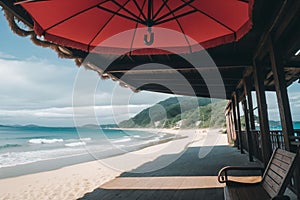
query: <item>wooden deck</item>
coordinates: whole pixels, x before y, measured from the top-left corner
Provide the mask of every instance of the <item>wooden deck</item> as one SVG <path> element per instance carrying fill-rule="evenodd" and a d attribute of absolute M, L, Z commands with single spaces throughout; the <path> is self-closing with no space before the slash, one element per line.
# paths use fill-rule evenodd
<path fill-rule="evenodd" d="M 223 185 L 218 183 L 215 176 L 206 176 L 198 177 L 192 176 L 194 177 L 120 177 L 101 186 L 99 192 L 100 192 L 97 196 L 103 199 L 195 199 L 200 196 L 212 196 L 216 199 L 220 199 L 220 193 L 223 189 Z M 217 189 L 219 192 L 216 192 Z"/>
<path fill-rule="evenodd" d="M 84 195 L 83 199 L 94 199 L 109 200 L 120 199 L 124 200 L 151 199 L 159 200 L 178 199 L 186 199 L 190 200 L 197 199 L 223 199 L 223 184 L 218 183 L 217 178 L 218 170 L 227 165 L 247 165 L 256 166 L 259 164 L 254 162 L 250 163 L 249 164 L 247 155 L 243 155 L 235 148 L 227 146 L 215 146 L 207 156 L 201 159 L 198 159 L 199 147 L 190 147 L 180 158 L 170 165 L 162 169 L 153 172 L 147 173 L 134 174 L 129 172 L 123 174 L 119 177 L 100 186 L 93 191 Z M 165 155 L 152 162 L 158 162 L 170 155 Z"/>

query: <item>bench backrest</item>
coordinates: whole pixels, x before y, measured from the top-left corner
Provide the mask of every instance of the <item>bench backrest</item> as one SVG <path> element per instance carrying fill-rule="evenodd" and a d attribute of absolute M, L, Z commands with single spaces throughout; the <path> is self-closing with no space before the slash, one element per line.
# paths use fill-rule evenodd
<path fill-rule="evenodd" d="M 273 153 L 268 165 L 265 171 L 263 176 L 262 185 L 263 187 L 270 196 L 272 198 L 278 195 L 282 195 L 284 192 L 287 186 L 289 180 L 292 174 L 292 172 L 295 166 L 296 158 L 296 154 L 291 152 L 286 151 L 281 149 L 276 149 Z"/>

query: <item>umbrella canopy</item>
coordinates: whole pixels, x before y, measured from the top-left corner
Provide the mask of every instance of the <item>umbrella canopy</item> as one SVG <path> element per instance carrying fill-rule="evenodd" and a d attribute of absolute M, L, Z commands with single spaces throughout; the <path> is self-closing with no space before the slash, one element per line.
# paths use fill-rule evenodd
<path fill-rule="evenodd" d="M 26 0 L 15 2 L 16 6 L 22 6 L 32 17 L 34 21 L 34 29 L 37 35 L 42 36 L 47 40 L 57 44 L 82 50 L 88 52 L 92 52 L 95 48 L 98 53 L 111 54 L 122 54 L 125 52 L 131 52 L 131 54 L 164 54 L 169 52 L 174 53 L 187 53 L 199 51 L 199 43 L 203 48 L 208 48 L 238 40 L 250 30 L 252 25 L 251 17 L 252 13 L 253 0 L 173 0 L 171 1 L 165 0 L 90 0 L 86 1 L 80 0 Z"/>

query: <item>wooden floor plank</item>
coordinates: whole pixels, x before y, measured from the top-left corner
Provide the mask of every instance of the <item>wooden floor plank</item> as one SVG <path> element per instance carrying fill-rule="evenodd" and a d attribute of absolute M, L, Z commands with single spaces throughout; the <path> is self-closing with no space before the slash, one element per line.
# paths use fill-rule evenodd
<path fill-rule="evenodd" d="M 81 199 L 117 200 L 121 199 L 124 200 L 142 200 L 146 199 L 157 200 L 178 200 L 186 199 L 191 200 L 195 199 L 199 200 L 200 199 L 212 200 L 216 199 L 221 200 L 224 198 L 224 185 L 218 183 L 217 178 L 218 171 L 225 166 L 230 165 L 242 165 L 251 166 L 257 165 L 257 163 L 249 162 L 247 155 L 242 155 L 234 148 L 227 146 L 215 146 L 206 157 L 199 159 L 199 150 L 206 150 L 198 147 L 189 148 L 182 156 L 169 166 L 153 172 L 136 174 L 126 173 L 121 174 L 119 177 L 100 186 L 93 191 L 86 194 Z M 160 162 L 159 158 L 157 162 Z"/>

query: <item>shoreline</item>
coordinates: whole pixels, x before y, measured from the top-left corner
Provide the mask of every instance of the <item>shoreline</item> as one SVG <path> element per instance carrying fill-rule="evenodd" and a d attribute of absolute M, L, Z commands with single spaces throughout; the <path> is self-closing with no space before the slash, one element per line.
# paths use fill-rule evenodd
<path fill-rule="evenodd" d="M 49 171 L 58 170 L 62 168 L 79 164 L 89 162 L 97 161 L 97 159 L 93 156 L 88 151 L 83 154 L 66 157 L 38 161 L 30 163 L 8 167 L 0 168 L 0 179 L 13 178 L 21 176 L 28 175 L 45 172 Z M 176 140 L 185 139 L 188 136 L 182 136 L 178 135 L 174 138 L 168 138 L 155 142 L 150 143 L 145 145 L 134 150 L 133 151 L 125 152 L 121 150 L 116 152 L 112 155 L 111 154 L 102 156 L 100 160 L 104 159 L 123 155 L 127 153 L 130 153 L 154 146 L 170 142 Z M 101 152 L 102 154 L 106 152 Z"/>
<path fill-rule="evenodd" d="M 217 130 L 219 131 L 224 129 L 222 128 L 199 128 L 183 129 L 165 128 L 111 128 L 109 129 L 116 130 L 121 130 L 138 131 L 143 131 L 153 133 L 157 133 L 157 132 L 170 134 L 175 135 L 180 135 L 180 132 L 191 131 L 202 132 L 206 132 L 210 130 Z"/>
<path fill-rule="evenodd" d="M 0 196 L 6 199 L 49 199 L 49 195 L 53 199 L 76 199 L 82 196 L 87 192 L 91 192 L 94 188 L 98 187 L 104 183 L 115 178 L 125 171 L 130 171 L 147 162 L 155 160 L 162 155 L 159 150 L 167 147 L 172 141 L 174 144 L 181 143 L 189 138 L 184 137 L 179 140 L 167 141 L 160 144 L 156 144 L 145 147 L 136 151 L 102 159 L 102 161 L 97 160 L 89 161 L 90 160 L 67 166 L 61 167 L 57 169 L 30 174 L 15 177 L 0 179 Z M 116 161 L 124 163 L 129 160 L 133 161 L 128 165 L 124 165 L 124 168 L 120 169 L 114 169 L 114 165 Z M 185 134 L 193 134 L 198 131 L 200 133 L 204 131 L 203 129 L 194 129 L 192 130 L 180 130 L 185 132 Z M 131 156 L 138 156 L 142 156 L 135 160 Z M 157 152 L 156 154 L 150 155 L 149 152 Z M 164 132 L 175 132 L 172 129 Z"/>
<path fill-rule="evenodd" d="M 37 161 L 18 165 L 0 168 L 0 179 L 12 178 L 21 176 L 56 170 L 66 167 L 74 165 L 98 160 L 93 155 L 88 149 L 84 149 L 85 152 L 80 154 L 71 156 L 42 160 Z M 124 150 L 116 148 L 113 154 L 108 153 L 105 151 L 99 152 L 92 152 L 97 154 L 97 158 L 101 153 L 100 159 L 104 159 L 108 158 L 122 155 L 131 152 L 139 151 L 139 150 L 165 143 L 175 140 L 184 139 L 185 137 L 178 134 L 174 134 L 174 130 L 170 129 L 163 129 L 163 131 L 158 131 L 161 133 L 171 134 L 177 136 L 171 138 L 167 138 L 149 143 L 142 146 L 138 146 L 134 149 L 124 153 Z M 157 129 L 125 129 L 132 131 L 139 131 L 148 132 L 152 133 L 157 132 Z M 115 129 L 118 130 L 123 130 L 121 129 Z"/>

